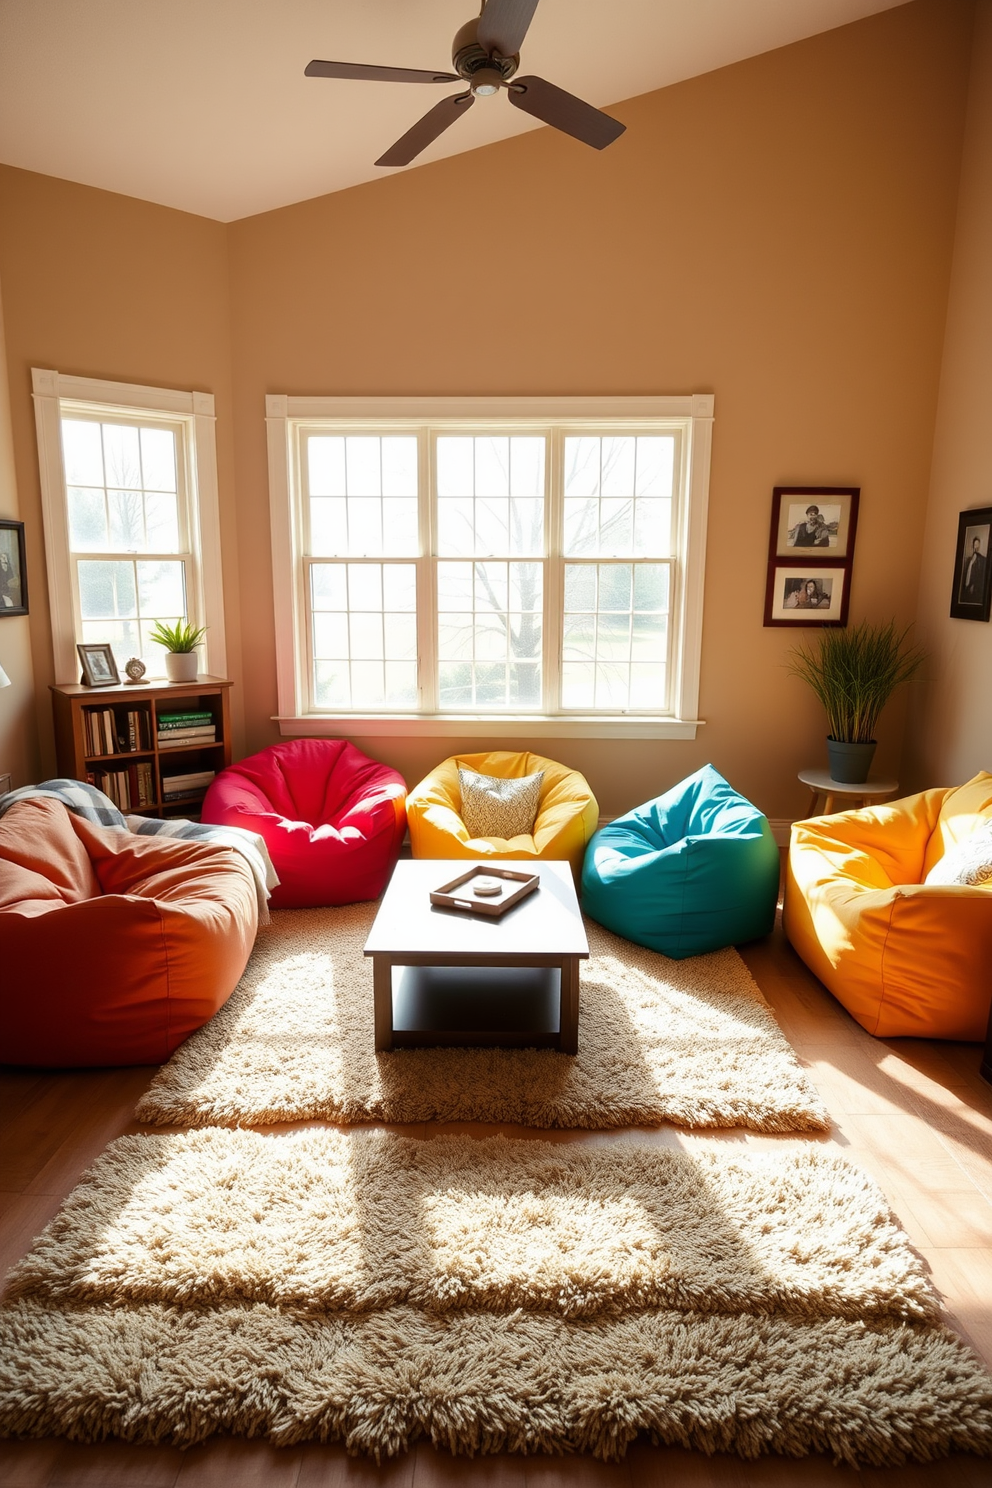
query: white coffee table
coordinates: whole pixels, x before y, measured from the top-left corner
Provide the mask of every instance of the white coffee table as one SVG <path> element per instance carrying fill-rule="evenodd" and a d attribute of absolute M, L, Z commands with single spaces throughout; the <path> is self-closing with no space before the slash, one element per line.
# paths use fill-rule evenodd
<path fill-rule="evenodd" d="M 838 810 L 857 809 L 874 800 L 897 794 L 899 789 L 899 781 L 889 779 L 878 779 L 857 783 L 840 782 L 833 779 L 828 771 L 820 769 L 807 769 L 799 772 L 798 779 L 811 788 L 810 806 L 807 815 L 830 814 Z M 817 802 L 820 795 L 826 798 L 822 813 L 817 810 Z M 843 803 L 839 806 L 835 803 L 839 800 Z"/>
<path fill-rule="evenodd" d="M 589 957 L 588 944 L 568 862 L 500 859 L 496 866 L 540 874 L 540 887 L 497 918 L 431 905 L 429 894 L 472 866 L 468 860 L 401 859 L 397 864 L 370 931 L 363 953 L 372 959 L 376 1050 L 443 1045 L 550 1047 L 571 1055 L 577 1052 L 579 961 Z"/>

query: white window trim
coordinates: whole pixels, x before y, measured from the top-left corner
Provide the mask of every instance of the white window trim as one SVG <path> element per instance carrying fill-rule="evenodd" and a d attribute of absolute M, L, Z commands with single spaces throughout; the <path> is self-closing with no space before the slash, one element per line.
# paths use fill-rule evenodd
<path fill-rule="evenodd" d="M 669 397 L 599 398 L 402 398 L 298 397 L 272 393 L 266 397 L 266 413 L 278 700 L 277 720 L 282 736 L 323 736 L 331 729 L 370 737 L 439 736 L 508 738 L 531 737 L 694 739 L 702 720 L 697 718 L 702 628 L 703 589 L 714 401 L 712 393 Z M 296 643 L 306 600 L 302 592 L 303 544 L 299 503 L 294 503 L 296 426 L 315 420 L 334 419 L 355 425 L 384 423 L 420 425 L 449 420 L 506 423 L 520 421 L 568 424 L 639 422 L 659 418 L 684 420 L 681 523 L 677 549 L 685 556 L 675 602 L 681 642 L 672 684 L 672 715 L 654 718 L 604 715 L 364 713 L 306 712 L 307 680 L 303 673 L 306 657 Z"/>
<path fill-rule="evenodd" d="M 203 646 L 203 672 L 225 678 L 227 668 L 220 534 L 214 402 L 213 394 L 165 389 L 61 374 L 56 370 L 31 368 L 37 434 L 55 674 L 58 685 L 78 681 L 79 671 L 73 605 L 73 581 L 61 432 L 61 417 L 75 407 L 106 414 L 166 416 L 184 426 L 189 472 L 187 496 L 191 546 L 195 559 L 195 588 L 190 609 L 196 623 L 208 626 Z"/>

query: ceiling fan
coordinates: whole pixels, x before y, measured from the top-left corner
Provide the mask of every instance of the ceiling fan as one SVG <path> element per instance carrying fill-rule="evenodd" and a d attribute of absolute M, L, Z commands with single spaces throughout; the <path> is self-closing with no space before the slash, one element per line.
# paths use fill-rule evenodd
<path fill-rule="evenodd" d="M 468 91 L 449 96 L 436 105 L 375 162 L 378 167 L 406 166 L 471 107 L 477 97 L 493 96 L 502 88 L 507 90 L 510 104 L 597 149 L 603 149 L 624 132 L 625 125 L 553 84 L 535 76 L 516 77 L 520 49 L 539 0 L 485 0 L 479 17 L 463 25 L 456 34 L 452 46 L 453 73 L 319 60 L 312 60 L 305 69 L 305 76 L 393 82 L 428 83 L 468 82 Z"/>

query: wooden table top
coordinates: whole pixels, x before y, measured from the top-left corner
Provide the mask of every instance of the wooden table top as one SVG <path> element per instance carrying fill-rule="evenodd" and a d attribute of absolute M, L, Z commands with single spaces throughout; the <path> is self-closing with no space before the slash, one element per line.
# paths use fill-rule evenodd
<path fill-rule="evenodd" d="M 388 885 L 365 946 L 365 955 L 408 953 L 462 954 L 474 957 L 533 954 L 589 956 L 588 945 L 569 865 L 564 861 L 504 860 L 487 865 L 540 874 L 541 886 L 498 918 L 431 905 L 429 894 L 473 866 L 473 860 L 400 859 Z"/>

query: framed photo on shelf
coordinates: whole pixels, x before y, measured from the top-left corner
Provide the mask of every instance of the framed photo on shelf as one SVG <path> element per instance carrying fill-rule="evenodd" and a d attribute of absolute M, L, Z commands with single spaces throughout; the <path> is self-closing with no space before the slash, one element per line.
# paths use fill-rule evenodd
<path fill-rule="evenodd" d="M 992 506 L 962 511 L 959 516 L 950 612 L 951 617 L 988 622 L 992 611 Z"/>
<path fill-rule="evenodd" d="M 28 606 L 24 527 L 23 522 L 5 519 L 0 521 L 0 617 L 28 615 Z"/>
<path fill-rule="evenodd" d="M 77 649 L 82 667 L 82 684 L 88 687 L 103 687 L 120 685 L 120 679 L 112 648 L 109 644 L 95 644 L 77 643 Z"/>

